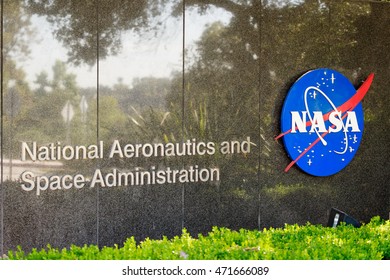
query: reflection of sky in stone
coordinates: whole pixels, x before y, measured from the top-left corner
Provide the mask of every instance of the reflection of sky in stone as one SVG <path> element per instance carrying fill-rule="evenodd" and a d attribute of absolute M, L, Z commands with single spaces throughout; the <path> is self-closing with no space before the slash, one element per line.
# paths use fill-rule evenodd
<path fill-rule="evenodd" d="M 100 71 L 100 84 L 110 86 L 118 82 L 121 78 L 124 84 L 131 85 L 134 78 L 149 77 L 169 77 L 172 72 L 177 71 L 181 71 L 182 63 L 182 46 L 183 42 L 182 33 L 182 19 L 167 17 L 166 23 L 166 28 L 155 37 L 151 34 L 147 34 L 143 37 L 129 31 L 122 34 L 122 51 L 117 55 L 106 58 L 99 63 Z M 32 23 L 36 31 L 34 38 L 30 44 L 30 48 L 31 52 L 28 58 L 18 62 L 18 65 L 24 69 L 29 84 L 35 89 L 37 84 L 34 84 L 37 74 L 43 71 L 47 72 L 51 80 L 52 76 L 52 67 L 56 60 L 67 61 L 66 49 L 55 38 L 52 34 L 52 28 L 43 17 L 32 16 Z M 216 21 L 221 21 L 225 24 L 229 23 L 230 18 L 229 14 L 220 9 L 210 9 L 206 14 L 200 15 L 194 10 L 188 11 L 186 15 L 186 48 L 199 39 L 206 25 Z M 96 87 L 96 65 L 92 67 L 83 64 L 76 67 L 68 64 L 68 72 L 76 74 L 78 85 L 82 87 Z"/>
<path fill-rule="evenodd" d="M 303 0 L 268 0 L 267 3 L 268 6 L 284 7 L 287 6 L 293 6 L 301 4 L 305 1 Z"/>

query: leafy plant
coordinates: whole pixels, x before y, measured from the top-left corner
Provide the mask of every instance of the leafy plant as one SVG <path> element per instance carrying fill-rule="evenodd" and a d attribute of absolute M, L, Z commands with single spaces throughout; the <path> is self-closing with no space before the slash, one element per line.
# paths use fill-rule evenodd
<path fill-rule="evenodd" d="M 371 222 L 359 228 L 355 228 L 349 225 L 342 225 L 336 228 L 330 228 L 319 225 L 307 224 L 303 226 L 295 225 L 287 225 L 283 228 L 272 228 L 261 231 L 243 229 L 236 231 L 225 228 L 214 227 L 207 235 L 200 235 L 196 238 L 191 236 L 184 228 L 181 236 L 177 236 L 171 239 L 164 237 L 160 240 L 152 240 L 148 238 L 138 244 L 133 237 L 126 240 L 122 247 L 117 246 L 100 248 L 95 245 L 85 245 L 81 247 L 73 245 L 61 250 L 53 248 L 49 245 L 44 249 L 39 250 L 35 249 L 26 254 L 20 246 L 14 251 L 9 251 L 8 259 L 46 260 L 50 259 L 75 260 L 117 260 L 122 259 L 145 260 L 177 260 L 181 259 L 204 260 L 246 260 L 250 259 L 283 260 L 306 260 L 310 259 L 355 260 L 390 259 L 390 221 L 384 221 L 377 217 L 373 217 Z"/>

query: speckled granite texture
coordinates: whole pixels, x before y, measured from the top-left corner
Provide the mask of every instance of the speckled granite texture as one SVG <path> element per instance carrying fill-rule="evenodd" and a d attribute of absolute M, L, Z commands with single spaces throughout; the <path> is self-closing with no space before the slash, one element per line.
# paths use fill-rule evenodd
<path fill-rule="evenodd" d="M 179 235 L 184 227 L 193 235 L 210 231 L 213 226 L 251 229 L 282 226 L 286 223 L 326 224 L 330 208 L 337 207 L 364 223 L 377 214 L 387 219 L 390 209 L 389 172 L 390 140 L 388 111 L 390 107 L 390 3 L 376 3 L 372 1 L 188 1 L 171 0 L 103 1 L 20 1 L 2 0 L 3 25 L 1 153 L 2 163 L 0 234 L 2 254 L 20 245 L 27 250 L 36 247 L 93 244 L 105 245 L 122 244 L 127 237 L 135 236 L 137 240 Z M 312 177 L 293 167 L 287 174 L 283 171 L 289 161 L 282 142 L 273 140 L 280 132 L 281 109 L 289 88 L 305 72 L 323 66 L 344 73 L 357 89 L 370 72 L 375 72 L 374 82 L 363 102 L 365 125 L 363 139 L 354 160 L 338 174 L 328 177 Z M 165 175 L 174 170 L 193 170 L 192 177 L 162 178 L 156 173 L 149 183 L 119 181 L 113 171 L 128 174 L 164 170 Z M 34 163 L 29 153 L 23 157 L 23 143 L 32 149 L 34 143 L 43 149 Z M 167 144 L 188 143 L 186 147 L 168 151 Z M 86 148 L 77 159 L 69 147 Z M 212 168 L 218 170 L 219 180 L 212 180 L 209 173 Z M 41 190 L 28 184 L 39 176 Z M 154 152 L 154 144 L 161 144 L 167 150 Z M 112 151 L 116 139 L 123 150 Z M 53 182 L 66 174 L 70 174 L 60 183 Z M 231 151 L 220 151 L 230 143 Z M 64 147 L 64 155 L 57 151 Z"/>

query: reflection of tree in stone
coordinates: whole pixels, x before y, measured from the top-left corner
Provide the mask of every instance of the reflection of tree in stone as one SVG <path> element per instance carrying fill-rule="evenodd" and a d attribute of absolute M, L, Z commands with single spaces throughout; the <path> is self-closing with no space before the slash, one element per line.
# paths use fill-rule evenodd
<path fill-rule="evenodd" d="M 165 99 L 169 90 L 170 86 L 170 80 L 167 78 L 162 78 L 146 77 L 144 78 L 138 78 L 133 80 L 132 87 L 130 88 L 123 84 L 119 83 L 113 86 L 112 90 L 108 94 L 117 98 L 124 112 L 131 114 L 134 110 L 130 107 L 134 107 L 137 111 L 138 110 L 142 111 L 151 107 L 157 109 L 165 109 Z"/>
<path fill-rule="evenodd" d="M 126 30 L 145 31 L 157 31 L 164 23 L 164 18 L 170 13 L 174 16 L 180 16 L 182 12 L 182 0 L 142 0 L 110 1 L 106 0 L 96 1 L 72 1 L 60 0 L 56 1 L 34 0 L 28 0 L 25 5 L 34 14 L 45 16 L 50 23 L 54 25 L 56 37 L 61 41 L 68 50 L 69 60 L 77 64 L 84 62 L 91 64 L 96 63 L 96 51 L 97 33 L 99 37 L 99 57 L 102 59 L 108 56 L 117 54 L 121 47 L 121 33 Z M 233 14 L 245 23 L 248 31 L 258 27 L 259 18 L 260 1 L 232 0 L 189 0 L 184 2 L 187 8 L 198 7 L 202 12 L 212 5 L 223 9 Z M 242 35 L 247 37 L 247 44 L 252 41 L 249 33 L 244 32 Z"/>
<path fill-rule="evenodd" d="M 24 9 L 22 1 L 4 1 L 4 11 L 2 11 L 4 15 L 4 23 L 3 44 L 3 50 L 4 58 L 6 59 L 25 58 L 29 53 L 29 45 L 32 35 L 34 35 L 34 31 L 30 26 L 30 17 L 28 13 Z"/>
<path fill-rule="evenodd" d="M 237 33 L 238 30 L 231 29 L 219 23 L 214 23 L 206 29 L 196 46 L 197 54 L 192 59 L 193 63 L 187 67 L 185 77 L 184 108 L 180 108 L 182 99 L 180 90 L 173 91 L 168 95 L 167 99 L 172 119 L 179 119 L 184 109 L 184 138 L 189 139 L 193 138 L 218 142 L 250 136 L 252 141 L 257 143 L 258 119 L 258 68 L 257 63 L 252 54 L 246 49 Z M 243 160 L 245 166 L 255 168 L 256 155 Z M 174 88 L 180 89 L 181 77 L 177 77 L 173 83 L 178 85 Z"/>
<path fill-rule="evenodd" d="M 388 46 L 388 36 L 383 36 L 383 28 L 372 29 L 364 25 L 369 22 L 371 26 L 388 26 L 388 4 L 323 1 L 302 1 L 186 0 L 186 8 L 196 7 L 201 14 L 213 5 L 232 14 L 232 21 L 226 27 L 216 22 L 208 27 L 197 44 L 197 55 L 188 59 L 191 63 L 186 66 L 184 93 L 182 89 L 182 75 L 174 76 L 167 100 L 169 115 L 163 110 L 148 111 L 148 118 L 144 110 L 139 113 L 146 122 L 136 124 L 131 121 L 127 129 L 129 134 L 134 133 L 128 128 L 139 128 L 139 137 L 147 137 L 146 142 L 158 137 L 170 141 L 193 137 L 213 141 L 226 140 L 250 134 L 252 140 L 259 144 L 261 155 L 261 184 L 273 186 L 286 180 L 290 183 L 300 183 L 308 179 L 297 172 L 287 178 L 280 175 L 283 170 L 276 170 L 275 166 L 283 166 L 286 159 L 282 148 L 273 142 L 273 138 L 279 131 L 278 120 L 283 98 L 292 82 L 303 72 L 317 67 L 332 66 L 350 76 L 360 67 L 368 65 L 379 73 L 389 73 L 387 48 L 375 48 L 375 52 L 380 54 L 378 61 L 373 62 L 367 54 L 372 52 L 372 44 Z M 162 20 L 154 18 L 170 10 L 176 16 L 180 16 L 182 0 L 136 1 L 28 1 L 28 5 L 32 12 L 45 16 L 55 27 L 56 36 L 68 50 L 70 60 L 77 64 L 82 63 L 94 64 L 96 60 L 97 33 L 99 33 L 99 57 L 104 58 L 119 52 L 121 45 L 120 33 L 125 30 L 157 30 Z M 389 124 L 386 114 L 386 99 L 368 99 L 367 103 L 379 109 L 372 112 L 369 125 L 372 130 L 371 143 L 375 143 L 375 137 L 382 136 L 381 123 Z M 351 182 L 358 184 L 360 177 L 351 173 L 344 178 L 329 179 L 336 184 L 352 186 Z M 242 167 L 258 168 L 254 158 L 248 160 L 243 158 Z M 383 178 L 388 168 L 385 163 L 376 172 L 376 178 Z M 355 164 L 354 168 L 368 173 L 363 165 Z M 140 116 L 127 108 L 126 112 L 134 117 Z M 150 90 L 140 87 L 142 94 Z M 377 42 L 371 42 L 365 38 L 374 38 Z M 117 88 L 129 93 L 131 89 Z M 376 197 L 367 201 L 360 199 L 370 204 Z M 384 89 L 372 87 L 378 92 Z M 382 76 L 381 84 L 387 83 Z M 238 168 L 232 172 L 241 172 Z M 378 19 L 384 23 L 378 24 Z M 359 162 L 358 156 L 354 162 Z"/>
<path fill-rule="evenodd" d="M 26 89 L 27 85 L 24 81 L 24 72 L 16 65 L 15 60 L 18 59 L 25 59 L 29 54 L 29 43 L 34 32 L 30 27 L 30 17 L 23 8 L 21 1 L 3 1 L 5 2 L 3 6 L 4 11 L 0 11 L 3 13 L 3 30 L 2 34 L 3 42 L 3 48 L 0 55 L 3 55 L 3 72 L 1 73 L 3 76 L 3 89 L 6 94 L 7 90 L 7 87 L 15 87 L 19 94 L 23 94 L 23 98 L 27 94 Z"/>
<path fill-rule="evenodd" d="M 27 84 L 24 80 L 25 76 L 24 71 L 14 62 L 18 59 L 25 59 L 29 54 L 29 43 L 34 32 L 30 27 L 30 16 L 26 14 L 21 1 L 4 1 L 2 7 L 5 9 L 2 11 L 3 17 L 3 30 L 2 34 L 3 44 L 3 48 L 1 53 L 2 57 L 2 78 L 3 86 L 2 91 L 4 104 L 0 104 L 5 109 L 5 113 L 3 117 L 3 125 L 2 130 L 4 142 L 2 144 L 5 149 L 1 151 L 6 158 L 16 154 L 16 142 L 14 142 L 15 134 L 19 119 L 25 114 L 28 107 L 31 102 L 31 93 Z"/>
<path fill-rule="evenodd" d="M 68 54 L 69 60 L 77 65 L 83 62 L 92 65 L 96 63 L 96 55 L 97 39 L 99 36 L 99 57 L 102 59 L 111 55 L 116 55 L 121 48 L 121 33 L 126 30 L 153 29 L 151 23 L 157 23 L 154 18 L 164 10 L 164 6 L 170 2 L 169 0 L 155 0 L 151 1 L 145 0 L 112 1 L 105 0 L 97 1 L 92 0 L 84 1 L 69 1 L 65 0 L 51 1 L 41 0 L 37 1 L 33 0 L 27 0 L 27 6 L 30 11 L 35 14 L 46 16 L 47 20 L 55 27 L 55 34 L 58 40 L 61 41 L 68 50 Z"/>
<path fill-rule="evenodd" d="M 53 65 L 53 80 L 48 79 L 47 73 L 43 72 L 37 75 L 37 82 L 39 86 L 35 94 L 30 94 L 31 101 L 26 108 L 26 112 L 14 120 L 17 123 L 16 136 L 17 141 L 29 141 L 32 139 L 45 142 L 50 141 L 64 141 L 64 136 L 65 126 L 60 113 L 67 100 L 76 102 L 79 90 L 76 83 L 75 75 L 67 72 L 65 63 L 58 61 Z"/>
<path fill-rule="evenodd" d="M 274 152 L 274 148 L 269 144 L 278 127 L 277 117 L 280 105 L 275 105 L 288 88 L 284 80 L 299 72 L 325 65 L 337 65 L 341 67 L 349 65 L 352 60 L 350 56 L 363 40 L 359 36 L 356 24 L 357 19 L 374 12 L 369 4 L 363 5 L 356 3 L 341 4 L 330 1 L 291 1 L 189 0 L 185 2 L 186 8 L 197 7 L 200 13 L 212 6 L 218 7 L 232 14 L 232 20 L 228 27 L 223 28 L 214 26 L 213 37 L 211 29 L 207 30 L 198 46 L 199 52 L 195 64 L 190 66 L 192 77 L 188 76 L 192 93 L 198 91 L 213 92 L 204 101 L 207 105 L 193 104 L 192 113 L 196 109 L 199 116 L 201 106 L 206 106 L 208 116 L 209 134 L 213 129 L 220 132 L 228 122 L 218 121 L 218 116 L 234 116 L 222 106 L 234 99 L 236 103 L 241 102 L 245 108 L 245 101 L 253 105 L 256 94 L 252 92 L 245 95 L 239 87 L 248 91 L 248 84 L 254 84 L 252 90 L 262 90 L 260 106 L 260 125 L 262 146 L 268 146 L 262 151 L 266 157 Z M 94 1 L 80 2 L 58 1 L 27 1 L 29 9 L 34 13 L 47 16 L 48 20 L 55 25 L 56 36 L 68 48 L 71 60 L 76 63 L 86 62 L 92 65 L 96 60 L 96 53 L 90 50 L 95 50 L 97 28 L 99 28 L 99 54 L 100 58 L 115 54 L 120 50 L 121 44 L 120 32 L 126 30 L 136 30 L 157 29 L 161 20 L 154 17 L 170 11 L 176 16 L 181 14 L 181 0 L 163 0 L 155 1 L 139 0 L 137 1 Z M 258 111 L 244 112 L 250 115 L 247 119 L 258 120 Z M 275 164 L 270 157 L 266 168 L 271 173 Z M 201 89 L 200 80 L 204 81 L 207 75 L 210 82 Z M 170 107 L 170 111 L 181 112 L 181 108 Z M 241 121 L 243 118 L 231 118 L 229 120 Z M 256 89 L 256 83 L 261 85 Z M 189 121 L 193 117 L 189 114 Z M 200 93 L 198 100 L 202 98 Z"/>

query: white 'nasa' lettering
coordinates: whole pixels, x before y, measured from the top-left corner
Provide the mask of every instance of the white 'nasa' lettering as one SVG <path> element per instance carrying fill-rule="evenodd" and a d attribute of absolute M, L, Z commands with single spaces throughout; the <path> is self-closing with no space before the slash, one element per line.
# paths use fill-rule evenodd
<path fill-rule="evenodd" d="M 324 117 L 323 119 L 324 114 L 320 111 L 314 111 L 312 119 L 309 118 L 312 123 L 309 132 L 306 125 L 307 121 L 307 112 L 305 111 L 300 112 L 296 111 L 291 111 L 292 120 L 291 133 L 296 133 L 297 131 L 301 133 L 311 132 L 311 133 L 315 132 L 324 133 L 322 132 L 336 133 L 341 131 L 346 132 L 361 132 L 358 123 L 355 111 L 348 111 L 345 123 L 344 124 L 341 117 L 342 113 L 337 111 L 330 113 L 329 117 L 329 121 L 330 125 L 328 129 L 326 127 Z"/>

